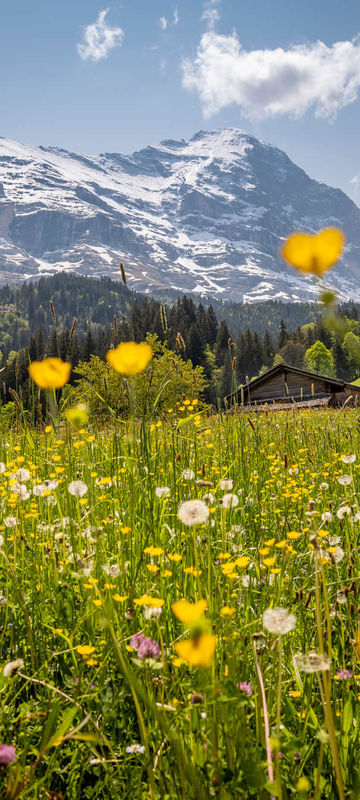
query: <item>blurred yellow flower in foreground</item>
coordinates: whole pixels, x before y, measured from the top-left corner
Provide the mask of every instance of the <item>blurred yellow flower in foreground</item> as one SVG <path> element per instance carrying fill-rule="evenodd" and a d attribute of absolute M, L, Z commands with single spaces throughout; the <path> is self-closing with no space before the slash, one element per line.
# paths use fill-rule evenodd
<path fill-rule="evenodd" d="M 185 662 L 195 667 L 201 666 L 210 667 L 212 663 L 217 641 L 217 637 L 214 635 L 204 633 L 197 637 L 191 638 L 175 644 L 175 649 L 179 657 Z"/>
<path fill-rule="evenodd" d="M 345 235 L 340 229 L 334 228 L 328 228 L 320 231 L 316 234 L 311 234 L 304 232 L 298 232 L 289 236 L 281 250 L 280 253 L 284 259 L 297 269 L 306 273 L 311 273 L 320 276 L 336 263 L 341 254 L 345 244 Z"/>
<path fill-rule="evenodd" d="M 65 411 L 65 415 L 70 424 L 78 431 L 88 423 L 89 417 L 89 410 L 86 405 L 81 403 L 74 407 L 70 408 Z"/>
<path fill-rule="evenodd" d="M 29 375 L 38 386 L 42 389 L 57 389 L 62 387 L 69 381 L 72 366 L 71 363 L 62 361 L 62 359 L 53 357 L 55 358 L 46 358 L 42 361 L 34 361 L 28 368 Z"/>
<path fill-rule="evenodd" d="M 193 604 L 182 598 L 182 599 L 172 604 L 172 610 L 175 616 L 183 623 L 192 623 L 198 621 L 203 615 L 207 607 L 207 601 L 203 599 Z"/>
<path fill-rule="evenodd" d="M 109 350 L 106 354 L 106 359 L 111 366 L 118 372 L 125 375 L 133 376 L 145 370 L 149 363 L 153 355 L 153 350 L 151 346 L 145 342 L 139 344 L 134 342 L 122 342 L 115 349 Z"/>

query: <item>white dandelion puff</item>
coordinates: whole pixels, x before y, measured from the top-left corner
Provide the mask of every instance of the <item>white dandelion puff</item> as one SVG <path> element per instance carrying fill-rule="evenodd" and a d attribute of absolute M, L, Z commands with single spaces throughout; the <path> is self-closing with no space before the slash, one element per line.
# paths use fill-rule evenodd
<path fill-rule="evenodd" d="M 295 629 L 296 625 L 296 616 L 288 612 L 286 608 L 276 607 L 274 608 L 270 608 L 265 611 L 263 615 L 263 625 L 269 632 L 278 635 L 284 635 Z"/>
<path fill-rule="evenodd" d="M 233 480 L 231 479 L 224 479 L 220 482 L 219 486 L 221 490 L 226 491 L 231 491 L 233 488 Z"/>
<path fill-rule="evenodd" d="M 209 492 L 205 494 L 203 499 L 212 506 L 215 500 L 215 499 L 214 495 L 210 492 Z"/>
<path fill-rule="evenodd" d="M 4 523 L 5 527 L 9 528 L 14 527 L 17 525 L 17 521 L 16 517 L 11 516 L 7 516 L 9 517 L 4 518 Z"/>
<path fill-rule="evenodd" d="M 3 675 L 6 677 L 13 677 L 18 671 L 24 667 L 24 661 L 21 659 L 16 659 L 16 660 L 9 662 L 4 666 L 3 671 Z"/>
<path fill-rule="evenodd" d="M 350 454 L 352 455 L 343 456 L 342 459 L 343 463 L 346 464 L 350 464 L 355 462 L 356 458 L 356 454 Z"/>
<path fill-rule="evenodd" d="M 75 497 L 81 498 L 82 497 L 87 493 L 88 489 L 87 485 L 83 482 L 80 480 L 79 480 L 71 482 L 68 486 L 68 490 L 69 494 Z"/>
<path fill-rule="evenodd" d="M 166 486 L 162 486 L 164 487 L 157 487 L 155 488 L 155 492 L 156 496 L 160 499 L 167 496 L 170 492 L 170 488 Z"/>
<path fill-rule="evenodd" d="M 30 480 L 30 475 L 29 471 L 24 468 L 19 468 L 15 474 L 15 479 L 21 483 L 25 483 Z"/>
<path fill-rule="evenodd" d="M 24 501 L 30 498 L 30 493 L 27 489 L 26 484 L 16 483 L 15 485 L 11 487 L 11 491 L 12 493 L 17 495 L 19 499 Z"/>
<path fill-rule="evenodd" d="M 224 495 L 223 496 L 220 501 L 220 505 L 224 508 L 233 508 L 237 506 L 239 501 L 239 500 L 236 494 L 233 494 L 229 493 Z"/>
<path fill-rule="evenodd" d="M 338 519 L 342 520 L 343 519 L 347 516 L 350 516 L 351 514 L 351 509 L 349 506 L 345 505 L 339 508 L 336 513 L 337 513 L 337 515 Z"/>
<path fill-rule="evenodd" d="M 331 523 L 332 521 L 332 513 L 329 511 L 325 511 L 321 516 L 321 518 L 324 523 Z"/>
<path fill-rule="evenodd" d="M 351 484 L 353 479 L 351 475 L 343 475 L 338 478 L 338 482 L 340 485 L 347 486 Z"/>
<path fill-rule="evenodd" d="M 186 525 L 189 526 L 195 525 L 207 522 L 209 515 L 209 510 L 205 503 L 201 500 L 195 499 L 193 500 L 185 501 L 178 507 L 178 519 Z"/>
<path fill-rule="evenodd" d="M 183 480 L 190 481 L 194 479 L 195 478 L 195 474 L 193 470 L 189 469 L 185 470 L 183 470 L 182 474 L 181 472 L 181 477 Z"/>
<path fill-rule="evenodd" d="M 318 672 L 327 671 L 330 669 L 331 661 L 329 657 L 324 654 L 319 654 L 311 652 L 312 653 L 306 654 L 299 653 L 295 655 L 293 660 L 296 667 L 301 671 L 309 674 Z"/>

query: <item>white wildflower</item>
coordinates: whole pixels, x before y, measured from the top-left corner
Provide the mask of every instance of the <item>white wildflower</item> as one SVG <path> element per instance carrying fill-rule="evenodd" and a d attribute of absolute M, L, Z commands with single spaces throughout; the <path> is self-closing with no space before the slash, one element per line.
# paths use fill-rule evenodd
<path fill-rule="evenodd" d="M 6 528 L 14 527 L 17 525 L 17 521 L 16 517 L 11 516 L 7 516 L 9 517 L 4 518 L 4 523 Z"/>
<path fill-rule="evenodd" d="M 337 511 L 337 517 L 341 520 L 345 518 L 346 516 L 350 516 L 351 512 L 351 508 L 349 506 L 345 505 L 343 506 L 341 506 Z"/>
<path fill-rule="evenodd" d="M 223 496 L 220 501 L 220 505 L 224 508 L 233 508 L 237 506 L 239 501 L 237 496 L 238 495 L 229 493 L 224 495 Z"/>
<path fill-rule="evenodd" d="M 166 486 L 162 486 L 164 487 L 156 487 L 155 492 L 156 496 L 160 499 L 167 496 L 170 492 L 170 488 Z"/>
<path fill-rule="evenodd" d="M 16 659 L 16 660 L 9 662 L 4 666 L 3 671 L 3 675 L 6 677 L 13 677 L 18 671 L 24 667 L 24 663 L 22 659 Z"/>
<path fill-rule="evenodd" d="M 19 499 L 24 501 L 28 499 L 30 497 L 30 493 L 27 489 L 26 484 L 16 483 L 15 485 L 11 487 L 11 491 L 12 493 L 17 495 Z"/>
<path fill-rule="evenodd" d="M 133 744 L 126 747 L 126 753 L 131 754 L 142 754 L 145 752 L 145 748 L 143 745 L 137 744 Z"/>
<path fill-rule="evenodd" d="M 336 552 L 331 553 L 331 558 L 333 562 L 338 563 L 343 559 L 345 554 L 343 549 L 341 547 L 337 547 L 335 551 Z"/>
<path fill-rule="evenodd" d="M 30 480 L 30 475 L 29 471 L 24 468 L 19 468 L 16 473 L 15 476 L 16 480 L 20 482 L 21 483 L 25 483 Z"/>
<path fill-rule="evenodd" d="M 44 496 L 45 488 L 44 484 L 38 484 L 33 487 L 33 495 L 36 496 L 42 497 Z"/>
<path fill-rule="evenodd" d="M 73 496 L 80 498 L 84 496 L 87 493 L 88 489 L 87 485 L 83 482 L 80 480 L 79 480 L 71 482 L 68 486 L 68 492 Z"/>
<path fill-rule="evenodd" d="M 319 488 L 324 491 L 327 491 L 325 490 L 329 489 L 329 484 L 327 482 L 323 482 L 321 483 Z"/>
<path fill-rule="evenodd" d="M 355 462 L 356 458 L 356 454 L 352 454 L 350 455 L 341 457 L 344 464 L 350 464 Z"/>
<path fill-rule="evenodd" d="M 179 506 L 178 513 L 178 517 L 182 523 L 188 526 L 204 523 L 208 520 L 209 514 L 209 510 L 205 503 L 201 500 L 195 499 L 193 500 L 185 501 Z"/>
<path fill-rule="evenodd" d="M 296 626 L 296 616 L 289 613 L 287 609 L 279 607 L 274 608 L 270 608 L 265 611 L 263 615 L 263 626 L 271 633 L 279 635 L 283 635 L 293 630 Z"/>
<path fill-rule="evenodd" d="M 149 620 L 154 617 L 156 619 L 160 617 L 162 613 L 162 607 L 151 607 L 145 606 L 144 609 L 144 615 L 146 620 Z"/>
<path fill-rule="evenodd" d="M 347 602 L 347 598 L 346 594 L 344 590 L 339 590 L 337 593 L 337 597 L 336 597 L 338 604 L 340 604 L 341 605 L 346 603 Z"/>
<path fill-rule="evenodd" d="M 299 473 L 299 468 L 295 466 L 291 467 L 290 466 L 289 473 L 291 476 L 296 475 Z"/>
<path fill-rule="evenodd" d="M 212 506 L 215 501 L 215 498 L 213 494 L 210 492 L 209 492 L 205 494 L 203 499 Z"/>
<path fill-rule="evenodd" d="M 110 565 L 109 564 L 105 564 L 102 568 L 105 573 L 113 578 L 115 578 L 119 577 L 120 573 L 120 568 L 118 564 L 114 564 Z"/>
<path fill-rule="evenodd" d="M 233 488 L 233 480 L 231 479 L 224 479 L 220 482 L 219 486 L 221 490 L 226 491 L 231 491 Z"/>
<path fill-rule="evenodd" d="M 340 485 L 347 486 L 351 484 L 352 480 L 352 476 L 350 475 L 343 475 L 338 478 L 338 482 Z"/>
<path fill-rule="evenodd" d="M 313 653 L 305 654 L 299 653 L 294 656 L 294 665 L 301 671 L 307 673 L 313 673 L 330 670 L 331 661 L 329 657 L 324 654 L 319 654 L 311 652 Z"/>
<path fill-rule="evenodd" d="M 0 474 L 3 474 L 6 470 L 6 465 L 2 462 L 0 462 Z"/>
<path fill-rule="evenodd" d="M 332 513 L 329 511 L 325 511 L 321 516 L 321 518 L 324 523 L 331 523 L 332 521 Z"/>
<path fill-rule="evenodd" d="M 195 478 L 195 474 L 193 470 L 189 469 L 187 470 L 183 470 L 182 474 L 181 472 L 181 477 L 183 480 L 190 481 L 194 479 Z"/>

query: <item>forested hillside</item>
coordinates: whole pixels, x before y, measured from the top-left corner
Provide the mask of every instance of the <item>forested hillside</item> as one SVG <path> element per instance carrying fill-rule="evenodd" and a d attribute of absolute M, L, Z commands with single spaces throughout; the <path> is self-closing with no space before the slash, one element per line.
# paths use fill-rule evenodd
<path fill-rule="evenodd" d="M 141 313 L 137 308 L 135 315 L 143 317 L 151 329 L 155 329 L 160 303 L 164 303 L 167 309 L 177 308 L 180 298 L 176 292 L 169 292 L 154 298 L 134 293 L 123 283 L 105 278 L 97 279 L 80 277 L 73 274 L 58 273 L 52 277 L 11 287 L 7 286 L 0 288 L 0 348 L 5 358 L 11 350 L 16 350 L 28 344 L 30 336 L 36 335 L 40 329 L 46 338 L 53 327 L 53 320 L 49 310 L 49 301 L 54 302 L 57 324 L 60 329 L 71 329 L 75 316 L 77 320 L 77 335 L 86 334 L 90 329 L 95 336 L 102 328 L 112 326 L 114 313 L 119 321 L 130 318 L 134 300 L 143 305 Z M 251 304 L 223 302 L 214 299 L 211 305 L 218 321 L 225 320 L 234 339 L 248 329 L 264 337 L 266 330 L 276 339 L 282 319 L 288 331 L 292 332 L 303 324 L 316 321 L 321 314 L 321 305 L 313 303 L 285 303 L 269 301 Z M 208 308 L 210 304 L 193 295 L 191 299 L 194 304 Z M 184 313 L 184 325 L 189 321 Z"/>
<path fill-rule="evenodd" d="M 1 391 L 2 402 L 7 402 L 11 397 L 10 389 L 21 392 L 26 404 L 29 390 L 27 368 L 30 360 L 40 360 L 46 356 L 58 356 L 72 362 L 74 369 L 71 381 L 76 381 L 76 367 L 81 362 L 88 362 L 93 355 L 103 360 L 108 349 L 125 340 L 143 341 L 148 334 L 155 334 L 161 343 L 194 367 L 202 367 L 207 385 L 203 399 L 217 406 L 236 384 L 244 383 L 275 364 L 281 362 L 348 380 L 355 380 L 360 374 L 360 326 L 358 309 L 354 306 L 341 309 L 341 324 L 334 329 L 320 315 L 322 311 L 320 305 L 294 305 L 268 302 L 252 305 L 216 303 L 207 307 L 189 297 L 179 297 L 173 305 L 165 306 L 154 298 L 134 294 L 123 284 L 104 279 L 98 280 L 85 279 L 70 275 L 58 275 L 13 289 L 4 288 L 0 291 Z"/>

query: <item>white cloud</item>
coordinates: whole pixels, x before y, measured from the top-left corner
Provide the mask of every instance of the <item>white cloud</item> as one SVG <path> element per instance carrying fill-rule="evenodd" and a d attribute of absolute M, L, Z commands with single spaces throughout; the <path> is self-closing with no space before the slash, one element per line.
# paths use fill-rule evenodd
<path fill-rule="evenodd" d="M 106 23 L 106 19 L 109 9 L 105 9 L 99 13 L 98 17 L 95 23 L 88 25 L 84 30 L 82 43 L 77 44 L 77 49 L 80 56 L 83 60 L 90 59 L 94 61 L 98 61 L 107 57 L 110 51 L 117 46 L 121 46 L 125 34 L 121 28 L 111 28 Z"/>
<path fill-rule="evenodd" d="M 165 31 L 168 25 L 168 22 L 166 18 L 165 17 L 161 17 L 159 20 L 159 24 L 162 30 Z"/>
<path fill-rule="evenodd" d="M 282 114 L 300 117 L 311 107 L 317 116 L 334 119 L 340 109 L 356 100 L 360 84 L 360 38 L 335 43 L 329 47 L 320 41 L 303 45 L 292 46 L 288 49 L 260 50 L 247 51 L 243 49 L 235 31 L 230 35 L 220 35 L 210 30 L 201 37 L 195 60 L 184 60 L 182 67 L 183 74 L 182 81 L 184 88 L 198 92 L 203 107 L 204 115 L 208 117 L 231 104 L 238 104 L 244 117 L 259 119 Z"/>
<path fill-rule="evenodd" d="M 178 7 L 176 6 L 173 13 L 173 24 L 176 25 L 179 23 L 180 19 L 179 14 Z"/>
<path fill-rule="evenodd" d="M 201 19 L 207 23 L 209 30 L 213 30 L 220 18 L 220 14 L 218 8 L 221 0 L 207 0 L 204 5 L 203 13 Z"/>

